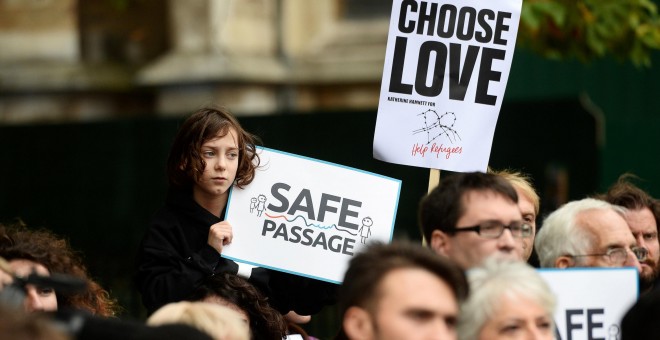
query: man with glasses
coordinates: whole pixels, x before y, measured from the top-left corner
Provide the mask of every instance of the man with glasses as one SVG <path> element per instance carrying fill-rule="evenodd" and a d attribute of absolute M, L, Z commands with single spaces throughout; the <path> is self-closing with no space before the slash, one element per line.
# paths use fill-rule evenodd
<path fill-rule="evenodd" d="M 638 247 L 634 238 L 624 218 L 624 209 L 601 200 L 587 198 L 581 200 L 569 202 L 550 214 L 544 221 L 536 237 L 535 248 L 539 258 L 541 267 L 567 268 L 572 267 L 634 267 L 641 273 L 640 261 L 644 260 L 648 253 L 646 248 Z"/>
<path fill-rule="evenodd" d="M 457 173 L 449 176 L 420 201 L 419 218 L 422 233 L 432 249 L 438 254 L 449 257 L 465 270 L 481 264 L 486 258 L 496 257 L 523 261 L 523 238 L 530 237 L 533 231 L 532 227 L 524 222 L 517 204 L 518 198 L 516 191 L 506 179 L 497 175 L 476 172 L 472 173 Z"/>

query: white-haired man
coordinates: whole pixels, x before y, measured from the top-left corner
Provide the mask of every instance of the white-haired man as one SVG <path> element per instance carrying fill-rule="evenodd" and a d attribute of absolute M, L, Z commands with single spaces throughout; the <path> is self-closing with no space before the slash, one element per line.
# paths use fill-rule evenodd
<path fill-rule="evenodd" d="M 597 199 L 586 198 L 581 200 L 569 202 L 550 214 L 544 221 L 536 237 L 535 248 L 538 255 L 541 267 L 554 267 L 558 268 L 579 267 L 634 267 L 641 273 L 640 261 L 644 260 L 648 253 L 647 249 L 638 246 L 623 216 L 625 209 Z"/>

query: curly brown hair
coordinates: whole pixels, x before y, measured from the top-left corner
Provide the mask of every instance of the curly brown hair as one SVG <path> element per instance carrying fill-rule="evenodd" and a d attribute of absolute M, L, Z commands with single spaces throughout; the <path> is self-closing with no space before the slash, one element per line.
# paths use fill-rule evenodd
<path fill-rule="evenodd" d="M 613 204 L 618 205 L 631 210 L 637 210 L 647 208 L 652 212 L 658 228 L 660 228 L 660 201 L 652 197 L 645 191 L 633 183 L 634 182 L 642 179 L 631 173 L 623 173 L 617 180 L 608 190 L 606 193 L 594 196 L 595 198 L 603 200 Z"/>
<path fill-rule="evenodd" d="M 224 137 L 233 129 L 236 133 L 239 155 L 238 166 L 236 176 L 236 184 L 240 189 L 251 183 L 254 178 L 256 169 L 259 165 L 260 160 L 256 150 L 255 143 L 259 141 L 258 137 L 254 136 L 243 129 L 237 119 L 225 108 L 206 107 L 197 111 L 187 118 L 179 129 L 170 151 L 167 162 L 167 173 L 170 186 L 187 189 L 192 186 L 195 181 L 201 177 L 205 169 L 206 164 L 201 155 L 201 148 L 204 143 L 219 136 Z"/>
<path fill-rule="evenodd" d="M 84 280 L 87 287 L 84 291 L 72 294 L 64 294 L 56 293 L 59 308 L 66 307 L 83 310 L 99 316 L 113 316 L 117 313 L 119 308 L 117 302 L 109 297 L 109 293 L 93 280 L 89 276 L 80 255 L 71 248 L 67 240 L 58 236 L 46 229 L 31 230 L 24 223 L 18 222 L 12 225 L 6 225 L 0 224 L 0 256 L 6 260 L 21 259 L 29 260 L 40 264 L 47 268 L 49 272 L 69 275 Z"/>
<path fill-rule="evenodd" d="M 236 275 L 227 273 L 206 278 L 197 288 L 193 293 L 188 300 L 193 301 L 200 301 L 207 297 L 216 296 L 221 298 L 235 305 L 247 313 L 251 321 L 249 321 L 253 339 L 282 339 L 286 334 L 287 325 L 282 315 L 268 304 L 267 299 L 256 287 L 246 280 Z"/>

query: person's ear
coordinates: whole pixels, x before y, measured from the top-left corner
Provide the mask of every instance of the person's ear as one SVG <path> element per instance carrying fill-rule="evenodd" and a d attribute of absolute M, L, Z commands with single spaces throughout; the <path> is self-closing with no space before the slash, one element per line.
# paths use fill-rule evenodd
<path fill-rule="evenodd" d="M 349 339 L 374 339 L 374 331 L 371 317 L 365 309 L 355 306 L 353 306 L 348 308 L 344 314 L 343 322 L 342 323 L 344 331 Z"/>
<path fill-rule="evenodd" d="M 450 236 L 444 232 L 438 229 L 437 229 L 432 232 L 430 243 L 431 248 L 438 254 L 448 256 L 451 247 Z"/>
<path fill-rule="evenodd" d="M 572 257 L 568 256 L 559 256 L 555 261 L 555 267 L 558 268 L 563 269 L 567 268 L 575 266 L 574 265 L 574 260 Z"/>

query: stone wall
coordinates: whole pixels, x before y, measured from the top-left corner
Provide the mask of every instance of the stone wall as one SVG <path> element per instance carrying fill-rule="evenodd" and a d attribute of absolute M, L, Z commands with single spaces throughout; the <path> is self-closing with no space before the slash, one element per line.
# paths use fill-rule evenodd
<path fill-rule="evenodd" d="M 365 15 L 364 8 L 355 5 L 356 0 L 222 0 L 153 1 L 139 0 L 110 1 L 88 0 L 0 1 L 0 123 L 11 124 L 43 122 L 103 120 L 144 115 L 181 116 L 205 104 L 225 105 L 239 115 L 249 115 L 351 109 L 373 109 L 377 106 L 388 25 L 389 2 L 383 2 L 380 14 Z"/>

